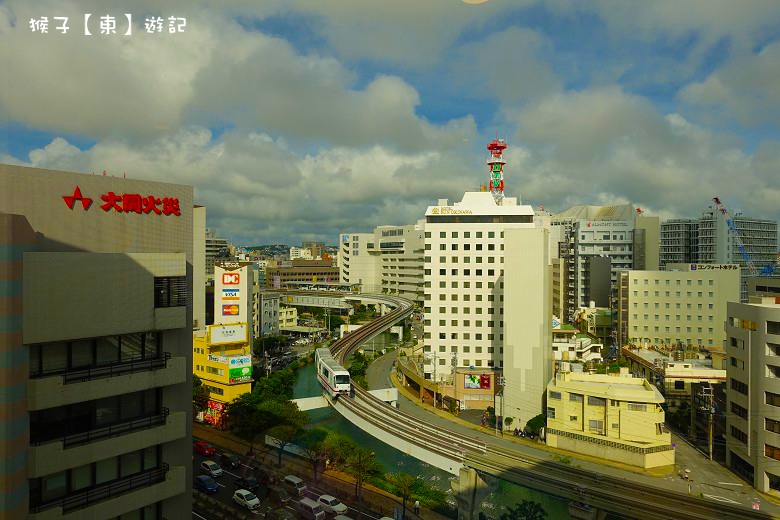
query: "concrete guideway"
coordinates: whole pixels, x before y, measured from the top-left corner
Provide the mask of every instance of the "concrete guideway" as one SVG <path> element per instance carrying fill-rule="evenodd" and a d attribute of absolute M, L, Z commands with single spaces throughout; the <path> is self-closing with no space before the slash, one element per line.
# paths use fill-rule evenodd
<path fill-rule="evenodd" d="M 463 450 L 464 464 L 489 474 L 496 475 L 545 492 L 566 496 L 592 506 L 631 516 L 639 514 L 641 518 L 685 518 L 698 519 L 725 518 L 744 519 L 773 517 L 762 511 L 755 511 L 746 506 L 681 493 L 654 485 L 645 478 L 640 484 L 632 473 L 622 471 L 624 476 L 617 478 L 599 471 L 597 465 L 591 464 L 593 471 L 561 465 L 551 462 L 547 453 L 543 457 L 526 454 L 519 460 L 515 453 L 503 452 L 500 461 Z M 394 311 L 377 319 L 335 343 L 331 349 L 342 361 L 361 344 L 411 313 L 411 302 L 405 299 L 381 295 L 370 295 L 371 298 L 395 307 Z M 397 415 L 401 412 L 380 402 L 355 398 L 355 402 L 365 401 L 374 411 L 362 407 L 360 411 L 364 417 L 372 417 L 369 433 L 386 442 L 374 432 L 385 424 L 382 435 L 395 435 L 407 440 L 420 437 L 420 431 L 406 422 L 420 422 L 411 416 L 399 423 Z M 457 435 L 451 429 L 426 424 L 426 430 L 435 435 L 447 438 Z M 422 442 L 430 451 L 434 446 L 437 452 L 441 442 L 432 443 Z M 487 450 L 495 454 L 497 450 L 490 443 Z M 452 449 L 450 460 L 457 460 Z M 472 517 L 467 513 L 464 518 Z M 441 468 L 451 472 L 450 468 Z"/>

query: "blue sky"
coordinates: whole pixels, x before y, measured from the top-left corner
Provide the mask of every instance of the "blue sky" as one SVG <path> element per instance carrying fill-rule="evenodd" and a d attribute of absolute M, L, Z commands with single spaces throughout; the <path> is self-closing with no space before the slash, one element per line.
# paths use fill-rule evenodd
<path fill-rule="evenodd" d="M 5 73 L 0 85 L 0 162 L 87 172 L 109 170 L 135 177 L 193 184 L 198 202 L 208 206 L 208 224 L 238 243 L 294 243 L 311 238 L 334 243 L 340 231 L 366 231 L 377 225 L 414 223 L 437 198 L 456 200 L 486 177 L 484 145 L 497 133 L 508 141 L 508 194 L 535 206 L 561 211 L 574 204 L 632 203 L 662 218 L 698 215 L 715 195 L 757 217 L 780 218 L 780 1 L 752 0 L 749 7 L 727 0 L 625 2 L 618 0 L 492 0 L 477 6 L 453 0 L 297 0 L 166 2 L 108 0 L 93 17 L 134 13 L 134 35 L 83 36 L 83 15 L 97 8 L 88 0 L 24 2 L 0 1 L 0 51 Z M 187 17 L 187 29 L 181 34 L 145 34 L 143 15 Z M 32 18 L 70 16 L 70 35 L 32 33 L 28 21 Z"/>

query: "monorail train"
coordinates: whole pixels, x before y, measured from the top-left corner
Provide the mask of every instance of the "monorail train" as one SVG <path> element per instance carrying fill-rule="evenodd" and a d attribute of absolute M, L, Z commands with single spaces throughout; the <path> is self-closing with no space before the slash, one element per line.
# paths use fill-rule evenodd
<path fill-rule="evenodd" d="M 320 348 L 316 350 L 316 363 L 318 380 L 327 394 L 334 398 L 340 395 L 350 395 L 352 389 L 350 376 L 349 372 L 340 365 L 333 357 L 329 349 L 325 348 Z"/>

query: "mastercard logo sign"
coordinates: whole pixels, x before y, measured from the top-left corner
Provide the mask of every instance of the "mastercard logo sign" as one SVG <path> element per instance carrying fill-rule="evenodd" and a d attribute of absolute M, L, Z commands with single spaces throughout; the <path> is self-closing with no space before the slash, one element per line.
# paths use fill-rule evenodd
<path fill-rule="evenodd" d="M 234 316 L 239 314 L 239 306 L 237 305 L 223 305 L 222 308 L 222 312 L 223 316 Z"/>

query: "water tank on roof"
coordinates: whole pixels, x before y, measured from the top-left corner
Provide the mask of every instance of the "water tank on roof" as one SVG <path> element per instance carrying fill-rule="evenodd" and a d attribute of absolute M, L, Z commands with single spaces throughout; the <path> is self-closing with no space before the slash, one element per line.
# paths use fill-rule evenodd
<path fill-rule="evenodd" d="M 595 373 L 596 369 L 596 363 L 592 360 L 590 360 L 586 362 L 585 367 L 587 372 L 592 374 Z"/>

